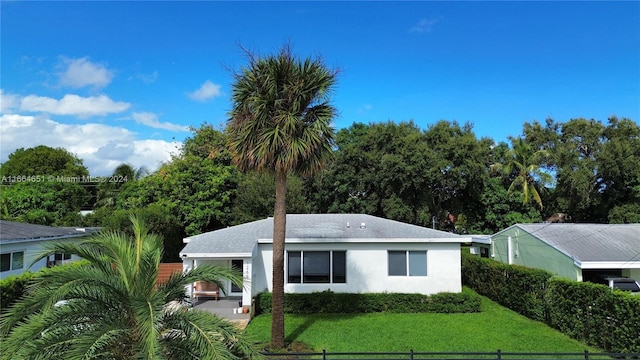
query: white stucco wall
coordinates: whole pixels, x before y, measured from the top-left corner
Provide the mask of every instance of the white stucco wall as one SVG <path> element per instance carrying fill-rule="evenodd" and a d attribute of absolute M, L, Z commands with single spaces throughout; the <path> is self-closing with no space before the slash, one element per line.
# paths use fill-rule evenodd
<path fill-rule="evenodd" d="M 286 245 L 286 251 L 295 251 L 328 250 L 346 251 L 347 279 L 346 284 L 287 284 L 285 275 L 285 292 L 305 293 L 330 289 L 335 292 L 367 293 L 372 292 L 388 292 L 432 294 L 442 292 L 461 292 L 461 275 L 460 243 L 419 243 L 295 243 Z M 427 251 L 427 276 L 388 276 L 387 250 Z M 272 245 L 263 243 L 258 245 L 258 250 L 254 261 L 252 291 L 253 295 L 267 290 L 271 292 L 272 280 Z M 287 267 L 285 254 L 285 269 Z"/>

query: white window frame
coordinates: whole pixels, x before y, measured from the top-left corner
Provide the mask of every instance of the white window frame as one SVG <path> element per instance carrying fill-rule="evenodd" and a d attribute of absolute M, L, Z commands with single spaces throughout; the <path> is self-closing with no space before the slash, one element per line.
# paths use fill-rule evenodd
<path fill-rule="evenodd" d="M 24 269 L 25 253 L 24 249 L 19 251 L 16 251 L 1 253 L 1 255 L 9 255 L 9 269 L 7 270 L 2 271 L 2 272 L 6 272 L 11 271 L 20 270 Z M 19 268 L 15 267 L 14 260 L 15 262 L 14 256 L 15 258 L 16 254 L 22 254 L 22 260 L 21 265 Z"/>
<path fill-rule="evenodd" d="M 387 275 L 390 277 L 424 277 L 428 276 L 428 251 L 424 250 L 387 250 Z M 404 253 L 405 263 L 405 268 L 403 274 L 391 274 L 391 253 Z M 424 269 L 419 269 L 424 271 L 424 273 L 420 272 L 416 274 L 415 272 L 415 268 L 412 267 L 412 255 L 419 255 L 424 254 Z"/>

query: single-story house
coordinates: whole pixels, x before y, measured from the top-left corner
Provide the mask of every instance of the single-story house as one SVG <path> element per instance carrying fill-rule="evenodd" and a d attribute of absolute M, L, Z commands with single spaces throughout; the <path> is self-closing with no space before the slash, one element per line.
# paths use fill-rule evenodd
<path fill-rule="evenodd" d="M 306 293 L 326 290 L 355 293 L 388 292 L 432 294 L 442 292 L 461 292 L 461 268 L 460 253 L 461 243 L 468 243 L 472 239 L 450 233 L 362 214 L 288 214 L 286 224 L 285 257 L 285 293 Z M 272 290 L 273 217 L 184 238 L 186 245 L 180 253 L 186 270 L 205 264 L 220 264 L 242 269 L 244 283 L 242 288 L 228 284 L 228 296 L 241 296 L 243 305 L 249 305 L 253 297 L 261 292 Z"/>
<path fill-rule="evenodd" d="M 586 281 L 602 274 L 640 279 L 640 224 L 586 224 L 564 223 L 540 223 L 536 224 L 516 224 L 491 236 L 491 257 L 502 262 L 547 270 L 557 276 L 577 281 Z"/>
<path fill-rule="evenodd" d="M 480 257 L 489 258 L 490 251 L 491 247 L 491 235 L 471 235 L 471 243 L 469 247 L 469 252 L 472 254 L 480 256 Z"/>
<path fill-rule="evenodd" d="M 0 279 L 4 278 L 10 275 L 17 275 L 27 270 L 36 271 L 44 267 L 49 267 L 54 265 L 68 262 L 78 260 L 77 256 L 72 256 L 68 254 L 54 254 L 45 259 L 42 259 L 28 268 L 38 254 L 44 250 L 44 246 L 47 242 L 55 240 L 66 241 L 77 240 L 90 234 L 94 229 L 60 227 L 56 227 L 23 223 L 3 220 L 0 220 Z"/>

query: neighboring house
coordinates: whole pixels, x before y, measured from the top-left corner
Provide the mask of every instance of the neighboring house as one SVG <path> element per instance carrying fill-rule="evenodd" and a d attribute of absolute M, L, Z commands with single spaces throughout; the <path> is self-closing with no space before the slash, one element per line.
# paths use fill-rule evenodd
<path fill-rule="evenodd" d="M 60 227 L 55 227 L 0 220 L 0 279 L 4 278 L 10 275 L 18 275 L 28 269 L 35 272 L 41 268 L 72 261 L 79 258 L 66 254 L 55 254 L 39 261 L 29 267 L 37 255 L 41 253 L 44 249 L 44 245 L 49 241 L 58 240 L 64 241 L 77 240 L 82 237 L 88 235 L 93 229 L 83 229 Z"/>
<path fill-rule="evenodd" d="M 491 235 L 471 235 L 471 243 L 469 247 L 469 252 L 472 254 L 480 256 L 480 257 L 489 258 L 491 246 Z"/>
<path fill-rule="evenodd" d="M 602 274 L 640 279 L 640 224 L 583 224 L 561 223 L 541 223 L 537 224 L 516 224 L 491 236 L 491 257 L 502 262 L 547 270 L 557 276 L 579 281 L 588 281 Z"/>
<path fill-rule="evenodd" d="M 362 214 L 289 214 L 287 218 L 285 249 L 285 293 L 304 293 L 327 290 L 353 293 L 386 292 L 432 294 L 442 292 L 461 292 L 461 278 L 460 244 L 471 242 L 470 238 L 422 227 Z M 228 296 L 242 296 L 242 305 L 249 305 L 253 297 L 261 292 L 272 290 L 272 253 L 273 217 L 185 238 L 186 247 L 181 251 L 185 270 L 204 264 L 220 264 L 241 269 L 245 282 L 243 288 L 227 284 Z"/>

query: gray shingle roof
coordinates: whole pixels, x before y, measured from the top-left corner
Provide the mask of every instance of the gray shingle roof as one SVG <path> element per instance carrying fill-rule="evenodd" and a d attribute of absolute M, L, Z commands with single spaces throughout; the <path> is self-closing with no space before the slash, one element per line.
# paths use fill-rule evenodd
<path fill-rule="evenodd" d="M 590 261 L 623 261 L 640 260 L 640 224 L 571 224 L 546 223 L 542 224 L 519 224 L 515 225 L 566 254 L 581 262 Z"/>
<path fill-rule="evenodd" d="M 36 240 L 50 239 L 72 237 L 87 235 L 91 231 L 83 231 L 75 228 L 47 226 L 0 220 L 0 242 L 4 243 L 13 242 Z"/>
<path fill-rule="evenodd" d="M 446 239 L 463 242 L 469 239 L 454 234 L 368 215 L 358 214 L 287 214 L 286 242 L 298 241 L 307 242 L 343 242 L 356 239 L 386 239 L 390 240 L 407 239 Z M 259 240 L 271 240 L 273 236 L 273 218 L 265 219 L 197 235 L 186 238 L 187 244 L 180 254 L 226 254 L 230 253 L 241 254 L 250 254 Z"/>

